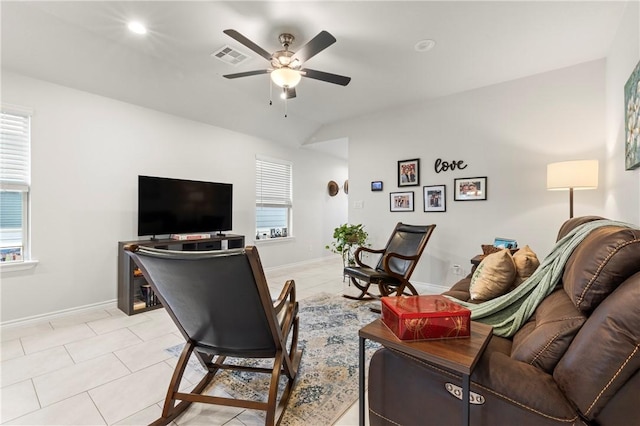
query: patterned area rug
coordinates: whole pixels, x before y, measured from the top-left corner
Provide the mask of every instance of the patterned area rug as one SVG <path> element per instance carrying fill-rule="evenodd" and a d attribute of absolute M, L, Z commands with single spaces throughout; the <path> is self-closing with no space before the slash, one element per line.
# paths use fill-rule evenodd
<path fill-rule="evenodd" d="M 370 311 L 368 303 L 349 300 L 339 296 L 325 294 L 321 294 L 300 301 L 300 314 L 299 347 L 304 348 L 298 378 L 281 424 L 290 426 L 329 425 L 335 423 L 358 398 L 358 329 L 380 316 Z M 267 393 L 269 375 L 224 371 L 214 382 L 214 386 L 221 388 L 233 397 L 257 400 L 266 400 L 261 396 Z M 375 349 L 379 347 L 376 343 L 366 340 L 367 364 Z M 190 361 L 191 367 L 204 373 L 204 369 L 193 356 Z M 178 345 L 166 350 L 179 357 L 183 345 Z M 260 361 L 249 361 L 249 365 L 260 365 Z M 263 412 L 255 411 L 256 415 L 264 416 Z"/>

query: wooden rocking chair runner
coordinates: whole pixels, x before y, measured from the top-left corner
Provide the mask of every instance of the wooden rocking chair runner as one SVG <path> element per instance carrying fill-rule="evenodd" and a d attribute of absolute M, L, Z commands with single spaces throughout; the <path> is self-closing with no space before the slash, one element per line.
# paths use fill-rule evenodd
<path fill-rule="evenodd" d="M 354 254 L 357 265 L 344 268 L 344 274 L 349 277 L 352 284 L 362 292 L 359 296 L 344 295 L 344 297 L 359 300 L 371 300 L 378 299 L 383 296 L 409 294 L 418 295 L 416 290 L 409 280 L 426 246 L 428 241 L 436 226 L 435 224 L 423 226 L 408 225 L 398 222 L 384 249 L 371 249 L 367 247 L 359 247 Z M 381 255 L 376 267 L 372 268 L 362 261 L 361 256 L 363 252 Z M 371 293 L 369 289 L 372 284 L 377 285 L 379 294 Z"/>
<path fill-rule="evenodd" d="M 265 424 L 272 425 L 280 423 L 296 379 L 302 353 L 298 348 L 298 304 L 295 297 L 295 283 L 292 279 L 286 282 L 277 300 L 272 300 L 256 247 L 249 246 L 244 249 L 200 252 L 184 252 L 154 249 L 130 244 L 124 250 L 131 256 L 185 338 L 186 342 L 170 382 L 161 417 L 152 425 L 167 425 L 193 402 L 207 403 L 267 411 Z M 267 402 L 209 396 L 201 394 L 220 369 L 226 369 L 271 374 Z M 180 384 L 192 352 L 208 372 L 190 393 L 179 392 Z M 273 368 L 261 368 L 225 363 L 226 357 L 247 358 L 273 358 Z M 286 376 L 286 385 L 278 403 L 278 385 L 281 375 Z M 290 338 L 289 351 L 286 345 Z"/>

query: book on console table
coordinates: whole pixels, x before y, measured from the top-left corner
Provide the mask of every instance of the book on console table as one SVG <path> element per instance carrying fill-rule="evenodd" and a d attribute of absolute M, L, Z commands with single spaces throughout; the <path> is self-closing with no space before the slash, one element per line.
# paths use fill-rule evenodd
<path fill-rule="evenodd" d="M 400 340 L 420 340 L 458 338 L 470 337 L 470 310 L 440 295 L 420 295 L 413 296 L 381 297 L 381 305 L 382 321 Z"/>
<path fill-rule="evenodd" d="M 206 239 L 211 238 L 211 234 L 209 233 L 200 233 L 198 234 L 173 234 L 171 235 L 171 239 L 183 241 L 188 240 L 193 240 Z"/>

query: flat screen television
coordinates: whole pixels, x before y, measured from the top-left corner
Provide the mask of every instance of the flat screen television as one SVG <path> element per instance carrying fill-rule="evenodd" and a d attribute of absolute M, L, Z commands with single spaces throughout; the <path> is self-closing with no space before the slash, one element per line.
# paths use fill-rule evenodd
<path fill-rule="evenodd" d="M 228 231 L 232 229 L 233 185 L 228 183 L 208 182 L 166 178 L 162 177 L 138 176 L 138 236 L 192 233 L 203 233 Z"/>

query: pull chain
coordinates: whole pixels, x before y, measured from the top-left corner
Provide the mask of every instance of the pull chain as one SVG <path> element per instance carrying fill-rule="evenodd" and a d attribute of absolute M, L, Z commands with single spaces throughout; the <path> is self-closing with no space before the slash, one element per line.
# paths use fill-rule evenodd
<path fill-rule="evenodd" d="M 286 118 L 288 117 L 287 112 L 288 101 L 287 96 L 287 88 L 285 87 L 283 87 L 283 94 L 284 100 L 285 112 L 284 117 Z"/>

